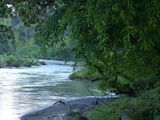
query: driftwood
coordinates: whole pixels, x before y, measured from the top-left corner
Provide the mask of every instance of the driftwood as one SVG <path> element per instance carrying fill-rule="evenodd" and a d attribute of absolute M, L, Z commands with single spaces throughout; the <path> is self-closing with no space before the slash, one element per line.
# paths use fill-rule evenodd
<path fill-rule="evenodd" d="M 67 120 L 63 117 L 70 114 L 71 113 L 80 112 L 84 112 L 85 110 L 93 108 L 97 106 L 98 105 L 104 104 L 111 101 L 116 99 L 118 98 L 117 96 L 113 97 L 101 96 L 103 97 L 96 97 L 93 96 L 89 97 L 85 97 L 77 99 L 73 99 L 68 101 L 59 101 L 54 104 L 51 106 L 37 111 L 31 112 L 25 115 L 24 115 L 19 119 L 24 120 Z"/>

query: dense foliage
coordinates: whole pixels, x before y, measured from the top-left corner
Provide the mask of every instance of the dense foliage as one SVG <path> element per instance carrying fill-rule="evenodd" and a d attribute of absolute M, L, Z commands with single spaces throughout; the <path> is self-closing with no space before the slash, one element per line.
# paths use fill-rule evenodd
<path fill-rule="evenodd" d="M 44 49 L 52 45 L 58 41 L 67 39 L 69 37 L 74 44 L 72 47 L 78 57 L 82 58 L 90 68 L 90 69 L 94 69 L 102 75 L 103 81 L 107 87 L 114 89 L 121 93 L 126 93 L 130 95 L 135 95 L 140 93 L 146 90 L 154 87 L 157 83 L 159 79 L 160 52 L 159 47 L 160 43 L 159 39 L 160 35 L 160 26 L 159 22 L 160 18 L 160 5 L 159 7 L 160 1 L 158 0 L 143 1 L 133 0 L 125 0 L 121 1 L 103 0 L 98 1 L 96 0 L 74 0 L 69 1 L 65 0 L 45 1 L 21 1 L 15 0 L 13 4 L 18 13 L 22 16 L 26 23 L 40 23 L 36 26 L 37 28 L 37 32 L 36 37 L 42 45 Z M 43 9 L 37 13 L 37 11 L 41 8 Z"/>

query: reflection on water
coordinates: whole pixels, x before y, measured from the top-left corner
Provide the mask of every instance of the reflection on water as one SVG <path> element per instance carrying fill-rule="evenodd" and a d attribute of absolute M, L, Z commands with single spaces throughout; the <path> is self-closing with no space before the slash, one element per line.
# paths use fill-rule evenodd
<path fill-rule="evenodd" d="M 59 65 L 55 65 L 50 65 L 36 67 L 28 68 L 18 68 L 20 69 L 14 68 L 10 69 L 8 68 L 4 68 L 0 69 L 0 120 L 18 120 L 18 117 L 26 112 L 45 107 L 54 103 L 55 101 L 78 97 L 82 96 L 86 96 L 90 95 L 90 91 L 89 93 L 87 86 L 92 84 L 86 81 L 73 81 L 68 79 L 68 75 L 72 72 L 72 68 L 71 66 Z M 92 85 L 91 89 L 95 90 L 96 86 L 94 85 Z"/>

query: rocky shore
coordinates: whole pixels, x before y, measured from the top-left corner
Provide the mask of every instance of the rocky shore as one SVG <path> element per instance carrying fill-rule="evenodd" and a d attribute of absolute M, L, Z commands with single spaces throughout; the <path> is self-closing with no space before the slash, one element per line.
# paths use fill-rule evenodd
<path fill-rule="evenodd" d="M 64 101 L 59 101 L 53 104 L 53 105 L 43 109 L 31 112 L 22 116 L 20 119 L 21 120 L 71 120 L 72 114 L 74 113 L 78 113 L 79 117 L 83 117 L 85 111 L 90 110 L 88 109 L 93 109 L 97 106 L 100 105 L 105 104 L 111 101 L 120 98 L 117 96 L 111 96 L 113 97 L 105 96 L 100 96 L 98 97 L 91 96 L 87 97 L 83 97 L 75 99 L 68 100 Z"/>

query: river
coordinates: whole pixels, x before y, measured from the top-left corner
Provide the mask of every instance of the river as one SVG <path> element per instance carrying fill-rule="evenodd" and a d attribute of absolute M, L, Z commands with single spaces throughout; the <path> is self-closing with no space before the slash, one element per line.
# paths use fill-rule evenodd
<path fill-rule="evenodd" d="M 0 120 L 19 120 L 19 117 L 27 112 L 43 108 L 53 104 L 57 101 L 60 100 L 66 100 L 83 96 L 90 96 L 91 94 L 88 90 L 88 86 L 89 84 L 89 88 L 93 93 L 98 94 L 97 89 L 97 85 L 85 80 L 84 81 L 80 80 L 72 80 L 68 79 L 68 76 L 73 72 L 73 68 L 70 64 L 68 65 L 59 64 L 64 62 L 60 62 L 55 61 L 52 63 L 51 61 L 49 64 L 42 66 L 38 66 L 27 68 L 1 68 L 0 71 Z M 56 62 L 58 63 L 57 65 Z"/>

